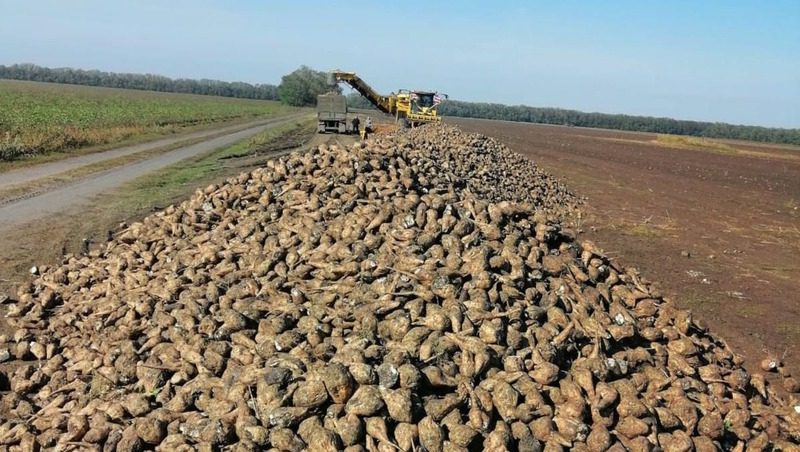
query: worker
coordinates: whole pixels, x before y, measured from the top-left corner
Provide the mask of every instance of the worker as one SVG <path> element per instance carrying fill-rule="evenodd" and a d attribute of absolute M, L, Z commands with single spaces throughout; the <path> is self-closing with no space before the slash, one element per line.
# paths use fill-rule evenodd
<path fill-rule="evenodd" d="M 352 119 L 352 132 L 356 134 L 360 134 L 360 127 L 359 129 L 360 124 L 360 120 L 357 116 Z"/>
<path fill-rule="evenodd" d="M 365 130 L 370 133 L 373 132 L 373 127 L 372 118 L 369 116 L 367 116 L 365 122 Z"/>

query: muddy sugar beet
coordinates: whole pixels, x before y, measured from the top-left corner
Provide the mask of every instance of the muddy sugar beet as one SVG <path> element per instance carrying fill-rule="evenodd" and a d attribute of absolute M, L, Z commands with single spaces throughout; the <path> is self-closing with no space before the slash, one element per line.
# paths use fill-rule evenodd
<path fill-rule="evenodd" d="M 678 310 L 633 270 L 614 265 L 593 243 L 576 241 L 556 222 L 579 203 L 559 182 L 491 139 L 439 125 L 342 148 L 331 146 L 270 161 L 267 166 L 198 192 L 194 197 L 121 230 L 104 248 L 41 271 L 30 284 L 19 288 L 9 321 L 17 328 L 8 346 L 22 365 L 9 375 L 10 391 L 3 394 L 0 449 L 164 450 L 400 451 L 539 450 L 788 450 L 798 439 L 797 401 L 777 397 L 763 376 L 745 373 L 735 355 L 685 311 Z"/>

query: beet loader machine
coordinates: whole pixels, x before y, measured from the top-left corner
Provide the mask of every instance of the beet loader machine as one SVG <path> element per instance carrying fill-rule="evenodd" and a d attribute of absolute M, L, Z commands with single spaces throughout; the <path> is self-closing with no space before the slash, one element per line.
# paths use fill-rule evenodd
<path fill-rule="evenodd" d="M 442 118 L 438 115 L 437 108 L 443 101 L 447 99 L 447 95 L 436 92 L 401 89 L 396 93 L 392 93 L 387 96 L 382 95 L 377 92 L 354 72 L 335 70 L 329 73 L 328 82 L 332 87 L 343 81 L 358 92 L 379 110 L 394 117 L 402 128 L 413 127 L 432 122 L 439 122 Z"/>

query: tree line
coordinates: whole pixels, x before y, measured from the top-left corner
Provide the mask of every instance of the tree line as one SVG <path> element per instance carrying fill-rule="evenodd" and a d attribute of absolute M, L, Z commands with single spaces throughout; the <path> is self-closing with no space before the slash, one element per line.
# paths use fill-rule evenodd
<path fill-rule="evenodd" d="M 326 73 L 303 66 L 282 77 L 280 85 L 227 82 L 215 80 L 173 79 L 159 75 L 118 73 L 66 68 L 48 68 L 30 64 L 17 64 L 9 66 L 0 65 L 0 78 L 120 88 L 269 100 L 279 100 L 292 106 L 315 106 L 316 96 L 333 90 L 340 91 L 327 85 Z M 590 113 L 566 109 L 533 107 L 521 105 L 514 106 L 492 103 L 481 103 L 450 100 L 439 106 L 439 112 L 446 116 L 504 120 L 522 122 L 599 128 L 729 139 L 735 139 L 800 145 L 800 129 L 775 128 L 653 117 L 618 114 Z M 353 93 L 348 96 L 348 106 L 361 109 L 372 105 L 358 93 Z"/>
<path fill-rule="evenodd" d="M 0 79 L 10 79 L 116 88 L 194 94 L 265 100 L 278 100 L 278 87 L 270 84 L 251 84 L 243 82 L 228 82 L 216 80 L 202 79 L 198 80 L 181 78 L 175 79 L 159 75 L 105 72 L 97 70 L 87 70 L 68 68 L 49 68 L 31 64 L 16 64 L 9 66 L 0 65 Z"/>
<path fill-rule="evenodd" d="M 454 101 L 447 101 L 438 108 L 441 115 L 473 118 L 492 119 L 546 124 L 613 129 L 629 131 L 647 132 L 715 138 L 757 141 L 800 145 L 800 129 L 773 128 L 756 126 L 736 125 L 725 123 L 682 120 L 667 118 L 598 113 L 588 113 L 579 111 L 554 108 L 543 108 L 524 106 L 509 106 L 501 104 Z"/>
<path fill-rule="evenodd" d="M 363 96 L 357 92 L 350 92 L 346 97 L 347 101 L 347 105 L 349 108 L 368 109 L 375 109 L 374 105 L 368 100 Z"/>
<path fill-rule="evenodd" d="M 317 95 L 329 92 L 342 93 L 338 86 L 328 86 L 327 73 L 314 70 L 307 66 L 302 66 L 289 74 L 283 76 L 280 84 L 278 88 L 278 95 L 280 100 L 288 105 L 297 106 L 315 106 L 317 101 Z"/>
<path fill-rule="evenodd" d="M 708 138 L 730 139 L 800 145 L 800 129 L 773 128 L 757 126 L 737 125 L 725 123 L 682 120 L 667 118 L 618 114 L 590 113 L 567 109 L 532 107 L 522 105 L 514 106 L 492 103 L 483 103 L 449 100 L 438 106 L 438 112 L 444 116 L 500 120 L 569 126 L 598 128 L 631 131 L 694 136 Z M 373 108 L 368 100 L 357 93 L 350 93 L 347 97 L 347 105 L 352 108 Z"/>

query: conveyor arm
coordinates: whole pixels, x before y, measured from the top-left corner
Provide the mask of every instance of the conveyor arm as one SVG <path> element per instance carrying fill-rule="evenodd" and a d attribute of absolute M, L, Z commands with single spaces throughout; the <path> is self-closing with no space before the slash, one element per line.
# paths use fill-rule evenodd
<path fill-rule="evenodd" d="M 394 114 L 390 97 L 380 95 L 376 91 L 353 72 L 337 71 L 329 72 L 329 84 L 334 85 L 339 82 L 345 82 L 373 104 L 377 108 L 381 111 L 388 114 Z"/>

